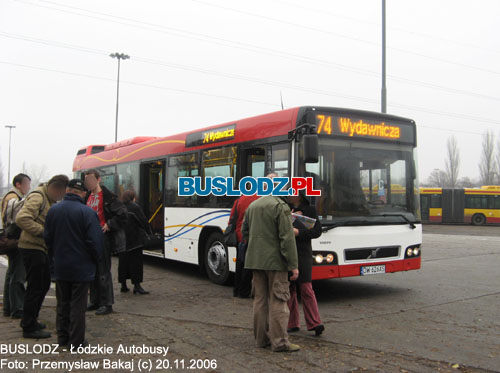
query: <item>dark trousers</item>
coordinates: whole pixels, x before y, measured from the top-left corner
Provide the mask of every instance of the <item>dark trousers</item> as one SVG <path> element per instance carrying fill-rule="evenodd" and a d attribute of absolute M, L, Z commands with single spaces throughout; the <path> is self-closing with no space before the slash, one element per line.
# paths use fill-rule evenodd
<path fill-rule="evenodd" d="M 237 255 L 235 276 L 234 285 L 234 295 L 244 297 L 248 297 L 251 295 L 252 281 L 252 270 L 245 269 L 246 243 L 239 242 L 237 250 Z"/>
<path fill-rule="evenodd" d="M 85 314 L 87 306 L 87 297 L 90 283 L 86 282 L 72 282 L 57 280 L 56 285 L 57 308 L 56 325 L 59 344 L 64 345 L 68 344 L 74 346 L 78 346 L 84 342 L 85 336 Z"/>
<path fill-rule="evenodd" d="M 17 248 L 8 254 L 8 266 L 5 277 L 3 300 L 3 311 L 5 315 L 22 316 L 25 292 L 25 287 L 26 273 L 21 252 Z"/>
<path fill-rule="evenodd" d="M 90 304 L 101 306 L 111 306 L 114 302 L 113 285 L 111 271 L 111 244 L 112 240 L 108 233 L 105 236 L 103 251 L 101 258 L 97 265 L 95 279 L 90 285 Z"/>
<path fill-rule="evenodd" d="M 21 325 L 24 331 L 28 332 L 35 331 L 37 327 L 38 317 L 42 304 L 47 293 L 50 288 L 51 279 L 50 274 L 49 259 L 47 254 L 41 250 L 31 249 L 20 249 L 21 251 L 26 271 L 26 276 L 27 286 L 24 299 L 23 314 Z"/>
<path fill-rule="evenodd" d="M 138 248 L 133 250 L 127 251 L 119 254 L 118 273 L 118 281 L 123 284 L 127 279 L 131 279 L 132 284 L 140 284 L 143 280 L 143 261 L 142 248 Z"/>

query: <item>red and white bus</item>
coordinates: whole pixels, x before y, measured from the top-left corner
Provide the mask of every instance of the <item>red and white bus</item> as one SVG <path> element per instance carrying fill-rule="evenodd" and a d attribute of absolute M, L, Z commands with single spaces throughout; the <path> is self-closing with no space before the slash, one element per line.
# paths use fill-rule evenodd
<path fill-rule="evenodd" d="M 194 264 L 203 268 L 214 283 L 225 283 L 235 268 L 236 249 L 224 246 L 222 233 L 227 224 L 234 197 L 206 196 L 180 197 L 177 192 L 179 176 L 233 176 L 236 187 L 243 176 L 261 177 L 272 171 L 281 176 L 313 177 L 315 189 L 321 189 L 322 197 L 308 197 L 316 207 L 323 229 L 323 236 L 313 241 L 313 280 L 414 270 L 420 268 L 422 234 L 416 165 L 416 126 L 413 120 L 379 113 L 338 108 L 309 106 L 289 109 L 165 137 L 139 137 L 107 145 L 86 146 L 78 151 L 73 168 L 76 178 L 92 167 L 101 171 L 103 184 L 120 195 L 124 190 L 134 189 L 140 197 L 139 201 L 156 232 L 164 237 L 165 244 L 160 250 L 145 251 L 145 254 Z M 306 137 L 305 132 L 318 134 L 318 162 L 305 163 Z"/>

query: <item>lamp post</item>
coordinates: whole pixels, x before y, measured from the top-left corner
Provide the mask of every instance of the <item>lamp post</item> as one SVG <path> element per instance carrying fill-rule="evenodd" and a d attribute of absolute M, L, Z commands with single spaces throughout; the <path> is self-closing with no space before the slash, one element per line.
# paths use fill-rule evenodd
<path fill-rule="evenodd" d="M 131 57 L 123 53 L 117 53 L 119 52 L 115 53 L 111 53 L 110 56 L 112 58 L 116 58 L 118 61 L 117 85 L 116 106 L 115 130 L 115 142 L 117 142 L 118 128 L 118 123 L 119 101 L 119 93 L 120 71 L 120 64 L 121 60 L 125 60 L 130 58 Z"/>
<path fill-rule="evenodd" d="M 7 186 L 9 185 L 11 176 L 11 137 L 12 129 L 16 128 L 16 126 L 8 125 L 7 125 L 4 127 L 9 129 L 9 142 L 8 161 L 8 173 Z"/>
<path fill-rule="evenodd" d="M 386 77 L 386 1 L 382 0 L 382 79 L 381 102 L 381 113 L 387 113 L 387 100 Z"/>

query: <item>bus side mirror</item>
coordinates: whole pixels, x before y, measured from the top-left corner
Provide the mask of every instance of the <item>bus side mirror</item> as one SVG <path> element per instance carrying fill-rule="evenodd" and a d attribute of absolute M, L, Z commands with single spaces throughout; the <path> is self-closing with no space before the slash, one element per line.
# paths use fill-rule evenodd
<path fill-rule="evenodd" d="M 303 151 L 304 159 L 305 163 L 317 163 L 319 158 L 318 149 L 319 145 L 318 144 L 318 136 L 315 134 L 304 134 L 302 137 Z"/>

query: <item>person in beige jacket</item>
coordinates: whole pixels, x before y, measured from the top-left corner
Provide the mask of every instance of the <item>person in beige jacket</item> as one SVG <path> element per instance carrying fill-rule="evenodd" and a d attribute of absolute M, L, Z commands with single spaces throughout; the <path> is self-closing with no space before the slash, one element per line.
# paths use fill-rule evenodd
<path fill-rule="evenodd" d="M 38 321 L 39 312 L 45 297 L 50 287 L 51 278 L 50 273 L 49 259 L 43 235 L 45 219 L 50 208 L 53 204 L 63 198 L 69 179 L 64 175 L 58 175 L 51 178 L 47 184 L 37 188 L 27 196 L 23 206 L 16 218 L 16 224 L 22 231 L 18 245 L 22 255 L 26 272 L 27 286 L 24 301 L 23 314 L 21 322 L 24 338 L 49 338 L 51 334 L 43 330 L 46 326 Z"/>

